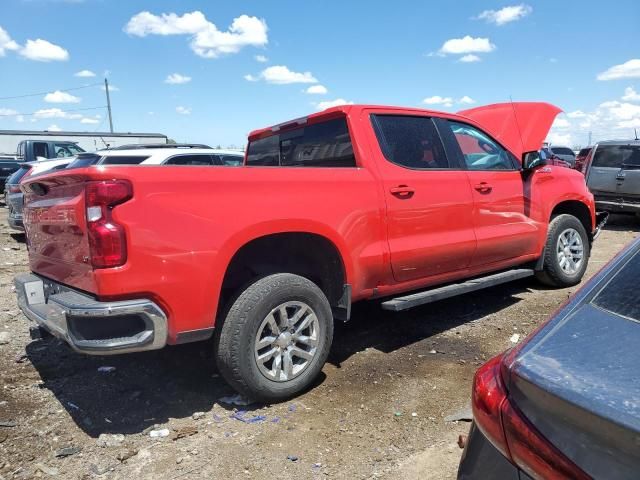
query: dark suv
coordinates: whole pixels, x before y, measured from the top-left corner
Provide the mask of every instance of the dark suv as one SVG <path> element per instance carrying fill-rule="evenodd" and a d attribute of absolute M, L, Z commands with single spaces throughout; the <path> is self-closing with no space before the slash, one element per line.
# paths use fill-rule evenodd
<path fill-rule="evenodd" d="M 596 144 L 589 154 L 585 162 L 585 177 L 589 188 L 595 198 L 597 210 L 618 213 L 634 213 L 640 216 L 640 141 L 635 139 L 630 141 L 607 141 Z"/>

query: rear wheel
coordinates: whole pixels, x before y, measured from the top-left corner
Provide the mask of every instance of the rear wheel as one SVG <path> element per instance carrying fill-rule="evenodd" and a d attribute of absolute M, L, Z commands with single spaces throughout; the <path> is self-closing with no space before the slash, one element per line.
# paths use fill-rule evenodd
<path fill-rule="evenodd" d="M 544 284 L 560 288 L 572 286 L 578 284 L 582 279 L 586 270 L 590 253 L 590 245 L 587 233 L 583 225 L 575 216 L 563 214 L 553 218 L 549 226 L 548 235 L 544 253 L 543 267 L 542 271 L 536 273 L 537 278 Z"/>
<path fill-rule="evenodd" d="M 268 402 L 285 400 L 309 387 L 323 366 L 328 355 L 333 335 L 333 318 L 328 300 L 318 286 L 304 277 L 282 273 L 268 276 L 256 281 L 240 294 L 231 307 L 217 337 L 217 363 L 222 376 L 237 390 L 254 400 Z"/>

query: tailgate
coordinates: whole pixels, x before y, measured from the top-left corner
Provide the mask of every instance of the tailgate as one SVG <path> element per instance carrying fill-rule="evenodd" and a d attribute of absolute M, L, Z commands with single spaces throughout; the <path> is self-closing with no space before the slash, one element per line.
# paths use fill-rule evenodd
<path fill-rule="evenodd" d="M 90 253 L 85 212 L 85 194 L 84 187 L 86 178 L 81 175 L 65 174 L 60 173 L 42 177 L 26 182 L 23 188 L 25 195 L 23 212 L 28 245 L 30 266 L 32 271 L 64 284 L 84 291 L 95 292 L 95 281 L 90 260 Z"/>

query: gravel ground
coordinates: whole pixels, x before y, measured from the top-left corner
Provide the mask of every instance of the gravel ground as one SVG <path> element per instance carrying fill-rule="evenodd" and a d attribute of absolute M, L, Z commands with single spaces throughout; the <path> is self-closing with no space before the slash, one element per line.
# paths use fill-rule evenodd
<path fill-rule="evenodd" d="M 214 370 L 210 343 L 167 348 L 161 351 L 112 357 L 79 356 L 55 339 L 30 341 L 27 321 L 17 308 L 11 280 L 16 273 L 28 271 L 25 239 L 5 227 L 6 209 L 0 209 L 0 479 L 57 477 L 67 479 L 323 478 L 454 479 L 461 452 L 456 443 L 459 434 L 468 432 L 469 423 L 444 421 L 444 417 L 468 406 L 473 372 L 482 362 L 510 346 L 513 334 L 525 335 L 548 317 L 575 289 L 547 290 L 529 279 L 433 304 L 400 315 L 381 311 L 376 301 L 355 305 L 353 321 L 337 327 L 331 357 L 314 389 L 284 404 L 234 407 L 220 399 L 233 393 Z M 639 225 L 633 218 L 615 217 L 595 245 L 588 273 L 589 277 L 639 233 Z M 168 433 L 167 437 L 152 437 L 152 432 Z"/>

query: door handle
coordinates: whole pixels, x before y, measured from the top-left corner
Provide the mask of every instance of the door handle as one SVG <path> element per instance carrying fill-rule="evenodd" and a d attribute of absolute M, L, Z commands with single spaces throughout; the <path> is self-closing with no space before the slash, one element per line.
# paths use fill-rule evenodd
<path fill-rule="evenodd" d="M 398 185 L 398 186 L 390 188 L 390 193 L 395 196 L 401 199 L 407 199 L 412 197 L 415 192 L 414 190 L 406 185 Z"/>
<path fill-rule="evenodd" d="M 483 193 L 487 193 L 491 192 L 493 188 L 489 183 L 485 182 L 481 182 L 474 187 L 478 192 Z"/>

